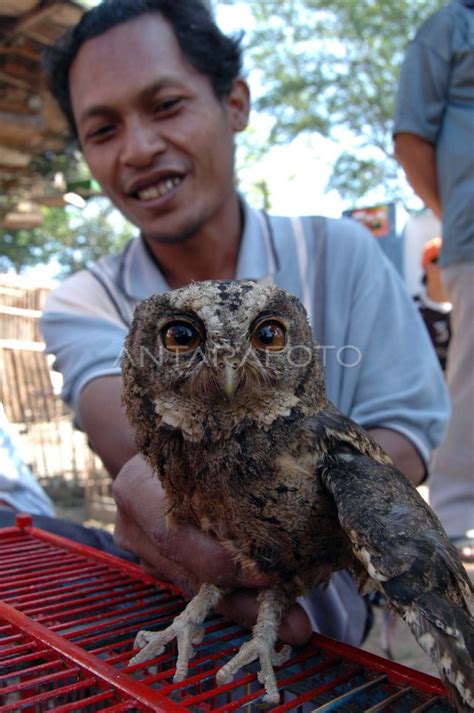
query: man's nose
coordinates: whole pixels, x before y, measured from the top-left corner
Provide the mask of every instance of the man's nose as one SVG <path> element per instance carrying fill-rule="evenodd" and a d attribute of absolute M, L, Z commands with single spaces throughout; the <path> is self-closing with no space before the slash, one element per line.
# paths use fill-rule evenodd
<path fill-rule="evenodd" d="M 142 118 L 136 117 L 128 121 L 125 130 L 125 136 L 121 154 L 121 159 L 123 164 L 137 166 L 148 166 L 156 155 L 166 150 L 166 142 L 163 137 L 156 122 L 153 122 Z"/>

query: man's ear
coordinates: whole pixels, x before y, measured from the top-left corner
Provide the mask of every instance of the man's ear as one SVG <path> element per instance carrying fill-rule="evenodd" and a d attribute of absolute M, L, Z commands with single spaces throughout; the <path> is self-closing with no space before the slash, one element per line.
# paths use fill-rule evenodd
<path fill-rule="evenodd" d="M 249 118 L 250 108 L 250 91 L 246 82 L 241 77 L 234 80 L 233 85 L 229 93 L 224 100 L 227 107 L 228 112 L 232 128 L 234 132 L 239 132 L 244 130 L 247 126 Z"/>

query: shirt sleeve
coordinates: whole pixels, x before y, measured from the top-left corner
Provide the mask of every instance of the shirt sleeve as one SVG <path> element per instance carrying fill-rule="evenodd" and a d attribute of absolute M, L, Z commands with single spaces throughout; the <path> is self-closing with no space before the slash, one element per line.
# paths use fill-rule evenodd
<path fill-rule="evenodd" d="M 0 499 L 7 503 L 18 512 L 26 512 L 37 515 L 46 515 L 54 518 L 54 507 L 51 500 L 39 483 L 35 479 L 31 470 L 22 460 L 14 432 L 8 420 L 3 406 L 0 401 Z"/>
<path fill-rule="evenodd" d="M 401 70 L 395 104 L 394 135 L 403 132 L 413 133 L 434 144 L 437 140 L 445 109 L 449 87 L 449 79 L 451 67 L 452 22 L 450 13 L 445 10 L 437 13 L 423 24 L 413 41 L 408 44 Z"/>
<path fill-rule="evenodd" d="M 332 221 L 329 228 L 327 260 L 328 290 L 326 310 L 326 339 L 332 350 L 326 353 L 326 371 L 329 396 L 342 411 L 366 428 L 385 427 L 403 434 L 412 442 L 426 463 L 432 449 L 441 441 L 449 414 L 449 405 L 444 378 L 425 326 L 398 273 L 382 252 L 376 238 L 352 221 Z"/>
<path fill-rule="evenodd" d="M 127 328 L 101 284 L 88 271 L 80 271 L 67 280 L 51 293 L 46 303 L 40 326 L 46 345 L 46 351 L 55 357 L 53 368 L 61 373 L 63 377 L 62 397 L 75 413 L 77 421 L 80 392 L 86 384 L 97 377 L 121 374 L 120 360 Z"/>

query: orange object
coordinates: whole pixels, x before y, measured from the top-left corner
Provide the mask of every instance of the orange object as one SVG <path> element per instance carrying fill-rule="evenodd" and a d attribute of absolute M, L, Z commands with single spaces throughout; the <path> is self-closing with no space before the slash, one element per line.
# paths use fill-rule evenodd
<path fill-rule="evenodd" d="M 439 255 L 442 243 L 441 237 L 436 237 L 427 242 L 424 246 L 422 256 L 422 267 L 425 269 L 427 265 L 437 259 Z"/>

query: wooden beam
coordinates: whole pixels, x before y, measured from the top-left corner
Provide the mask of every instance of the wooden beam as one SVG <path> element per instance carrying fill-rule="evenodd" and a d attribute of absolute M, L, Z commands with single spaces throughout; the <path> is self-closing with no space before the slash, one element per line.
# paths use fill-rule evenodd
<path fill-rule="evenodd" d="M 27 144 L 31 147 L 35 147 L 41 142 L 42 134 L 42 128 L 40 118 L 27 116 L 11 114 L 4 112 L 0 112 L 0 137 L 3 144 L 13 145 L 13 148 Z"/>
<path fill-rule="evenodd" d="M 25 13 L 30 11 L 38 4 L 38 0 L 0 0 L 0 15 L 13 16 L 19 16 Z"/>
<path fill-rule="evenodd" d="M 84 11 L 80 6 L 67 2 L 62 2 L 37 9 L 29 13 L 17 22 L 14 29 L 14 33 L 26 35 L 46 45 L 50 45 L 72 25 L 79 21 Z"/>
<path fill-rule="evenodd" d="M 8 75 L 26 82 L 32 88 L 37 86 L 40 80 L 40 75 L 41 71 L 39 62 L 33 62 L 30 60 L 24 60 L 16 55 L 7 55 L 6 61 L 2 62 L 2 71 Z"/>
<path fill-rule="evenodd" d="M 0 166 L 11 168 L 25 168 L 30 162 L 32 157 L 31 155 L 0 144 Z"/>
<path fill-rule="evenodd" d="M 6 73 L 0 70 L 0 80 L 6 83 L 19 88 L 29 90 L 32 88 L 30 83 Z"/>
<path fill-rule="evenodd" d="M 0 55 L 15 55 L 30 61 L 38 62 L 39 60 L 40 54 L 37 48 L 33 43 L 28 41 L 27 38 L 20 38 L 26 41 L 11 44 L 13 45 L 0 45 Z"/>

